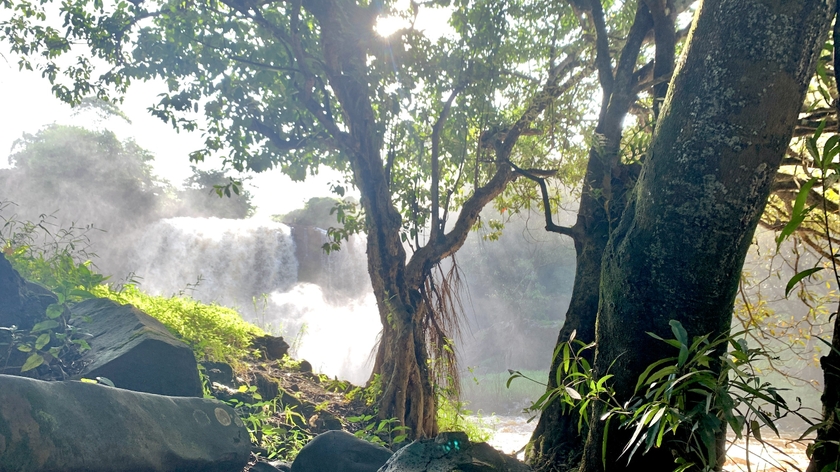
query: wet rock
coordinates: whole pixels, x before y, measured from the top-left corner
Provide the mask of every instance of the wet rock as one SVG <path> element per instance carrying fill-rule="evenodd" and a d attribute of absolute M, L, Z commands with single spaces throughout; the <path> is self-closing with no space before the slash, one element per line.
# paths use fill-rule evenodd
<path fill-rule="evenodd" d="M 269 463 L 278 470 L 282 472 L 291 472 L 291 463 L 284 462 L 280 461 L 274 461 Z"/>
<path fill-rule="evenodd" d="M 210 382 L 213 383 L 218 383 L 230 387 L 236 386 L 232 367 L 228 363 L 218 362 L 204 361 L 200 363 L 204 368 Z"/>
<path fill-rule="evenodd" d="M 330 431 L 317 436 L 302 449 L 293 463 L 291 468 L 291 472 L 376 472 L 388 459 L 392 455 L 391 451 L 358 438 L 349 433 L 342 431 Z"/>
<path fill-rule="evenodd" d="M 300 372 L 305 373 L 311 373 L 313 372 L 313 368 L 310 362 L 309 362 L 305 360 L 301 360 L 299 364 L 299 368 Z"/>
<path fill-rule="evenodd" d="M 255 338 L 253 341 L 253 347 L 260 351 L 266 360 L 278 360 L 283 358 L 288 352 L 290 345 L 284 341 L 282 337 L 277 337 L 269 335 L 265 335 Z"/>
<path fill-rule="evenodd" d="M 261 372 L 256 372 L 254 375 L 254 383 L 257 387 L 257 391 L 262 396 L 263 400 L 270 401 L 277 397 L 280 389 L 277 380 Z"/>
<path fill-rule="evenodd" d="M 513 458 L 502 453 L 485 443 L 471 443 L 465 433 L 457 432 L 440 433 L 435 439 L 425 439 L 415 441 L 395 453 L 378 472 L 449 472 L 455 470 L 467 472 L 491 471 L 526 472 L 533 469 Z"/>
<path fill-rule="evenodd" d="M 162 323 L 130 305 L 121 305 L 107 299 L 91 299 L 80 303 L 71 308 L 72 315 L 89 317 L 91 322 L 81 325 L 84 330 L 94 336 L 88 341 L 92 348 L 81 357 L 86 366 L 74 379 L 104 377 L 112 381 L 116 387 L 141 392 L 153 393 L 162 395 L 203 397 L 203 391 L 194 355 L 188 346 L 174 337 Z"/>
<path fill-rule="evenodd" d="M 1 252 L 0 255 L 0 326 L 5 327 L 15 326 L 20 330 L 30 330 L 38 320 L 43 318 L 48 306 L 57 302 L 57 296 L 47 289 L 35 283 L 24 280 Z"/>
<path fill-rule="evenodd" d="M 21 377 L 0 375 L 0 471 L 31 472 L 110 472 L 144 471 L 153 472 L 227 472 L 241 470 L 248 463 L 250 447 L 249 435 L 242 422 L 230 407 L 218 401 L 195 398 L 160 396 L 80 382 L 46 382 Z"/>
<path fill-rule="evenodd" d="M 319 411 L 309 418 L 308 423 L 313 432 L 321 432 L 343 430 L 343 425 L 340 419 L 328 411 Z"/>
<path fill-rule="evenodd" d="M 251 472 L 278 472 L 282 469 L 279 469 L 270 463 L 260 461 L 251 466 L 249 470 Z"/>

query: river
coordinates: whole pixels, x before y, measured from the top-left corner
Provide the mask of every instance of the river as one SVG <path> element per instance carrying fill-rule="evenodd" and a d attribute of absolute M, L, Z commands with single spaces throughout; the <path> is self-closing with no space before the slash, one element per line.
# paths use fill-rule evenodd
<path fill-rule="evenodd" d="M 728 472 L 782 472 L 805 471 L 808 465 L 808 459 L 805 451 L 807 443 L 799 443 L 791 439 L 775 438 L 765 439 L 765 444 L 760 444 L 754 438 L 749 441 L 749 454 L 747 454 L 747 443 L 743 440 L 737 440 L 733 437 L 728 437 L 727 461 L 723 469 Z M 524 456 L 524 448 L 536 425 L 536 420 L 529 423 L 527 417 L 521 416 L 495 416 L 475 418 L 493 431 L 492 436 L 488 443 L 497 449 L 508 454 L 516 454 L 521 460 Z"/>

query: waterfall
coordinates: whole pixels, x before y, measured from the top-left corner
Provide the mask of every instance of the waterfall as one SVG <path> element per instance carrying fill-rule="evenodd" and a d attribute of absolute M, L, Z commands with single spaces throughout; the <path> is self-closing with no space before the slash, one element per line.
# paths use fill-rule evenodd
<path fill-rule="evenodd" d="M 182 218 L 160 220 L 146 227 L 130 251 L 130 270 L 141 278 L 141 286 L 151 293 L 163 295 L 186 293 L 203 302 L 213 302 L 237 308 L 244 318 L 275 334 L 283 335 L 296 351 L 296 357 L 308 360 L 316 371 L 360 384 L 366 382 L 372 367 L 372 353 L 380 327 L 378 313 L 366 269 L 364 236 L 354 236 L 337 252 L 326 254 L 321 247 L 327 240 L 325 231 L 311 227 L 292 227 L 268 220 L 232 220 L 213 218 Z"/>

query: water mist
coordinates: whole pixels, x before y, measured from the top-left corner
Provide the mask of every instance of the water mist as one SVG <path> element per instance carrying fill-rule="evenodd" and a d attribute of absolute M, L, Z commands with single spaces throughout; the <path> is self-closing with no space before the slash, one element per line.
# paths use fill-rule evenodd
<path fill-rule="evenodd" d="M 261 219 L 236 220 L 212 218 L 182 218 L 161 219 L 147 227 L 130 251 L 131 270 L 142 277 L 141 286 L 147 291 L 162 295 L 171 295 L 187 291 L 193 297 L 204 302 L 213 302 L 237 308 L 245 319 L 275 334 L 282 334 L 291 345 L 297 358 L 309 360 L 316 371 L 361 385 L 368 379 L 372 366 L 372 353 L 380 327 L 378 312 L 366 270 L 364 237 L 354 236 L 340 251 L 326 255 L 320 247 L 326 240 L 325 231 L 316 228 L 296 227 Z"/>

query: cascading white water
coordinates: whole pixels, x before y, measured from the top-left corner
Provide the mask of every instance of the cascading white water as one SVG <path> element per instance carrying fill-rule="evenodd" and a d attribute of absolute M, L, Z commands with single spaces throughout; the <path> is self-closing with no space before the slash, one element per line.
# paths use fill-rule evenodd
<path fill-rule="evenodd" d="M 132 270 L 141 277 L 143 288 L 155 294 L 170 295 L 184 291 L 187 285 L 200 281 L 190 292 L 193 297 L 204 302 L 214 302 L 237 308 L 246 319 L 275 334 L 282 334 L 296 351 L 297 358 L 309 360 L 316 371 L 360 384 L 366 381 L 370 373 L 372 353 L 380 327 L 378 313 L 365 268 L 364 239 L 356 236 L 338 252 L 327 255 L 321 249 L 327 235 L 316 228 L 294 228 L 268 220 L 229 220 L 214 218 L 172 218 L 158 221 L 145 229 L 132 251 Z M 296 237 L 302 244 L 296 245 Z"/>

